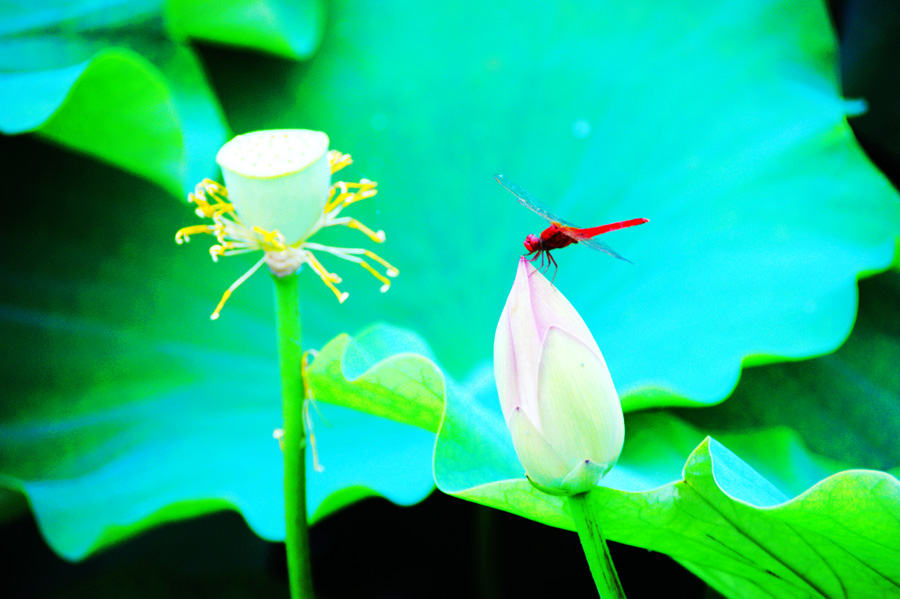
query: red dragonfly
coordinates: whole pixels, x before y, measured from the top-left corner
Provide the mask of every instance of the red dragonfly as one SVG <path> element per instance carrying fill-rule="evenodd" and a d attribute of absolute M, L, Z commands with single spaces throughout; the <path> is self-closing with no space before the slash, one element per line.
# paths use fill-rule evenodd
<path fill-rule="evenodd" d="M 639 218 L 588 228 L 579 228 L 559 218 L 549 209 L 523 189 L 502 175 L 495 175 L 496 180 L 516 197 L 520 204 L 533 211 L 551 224 L 538 236 L 530 233 L 523 242 L 532 262 L 541 256 L 541 268 L 544 264 L 544 255 L 546 255 L 548 270 L 551 263 L 558 269 L 558 265 L 550 252 L 578 242 L 587 247 L 631 263 L 606 244 L 594 238 L 605 233 L 650 222 L 645 218 Z"/>

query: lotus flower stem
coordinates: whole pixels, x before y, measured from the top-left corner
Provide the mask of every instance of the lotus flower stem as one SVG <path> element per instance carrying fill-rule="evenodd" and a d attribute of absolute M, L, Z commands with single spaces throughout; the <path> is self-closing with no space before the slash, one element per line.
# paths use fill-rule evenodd
<path fill-rule="evenodd" d="M 626 599 L 624 593 L 599 523 L 592 513 L 587 503 L 587 493 L 569 496 L 568 501 L 570 510 L 598 592 L 601 599 Z"/>
<path fill-rule="evenodd" d="M 303 409 L 306 393 L 301 367 L 303 354 L 301 343 L 301 325 L 300 321 L 298 275 L 294 274 L 283 277 L 274 276 L 279 354 L 283 404 L 283 435 L 285 510 L 286 520 L 286 544 L 290 594 L 292 599 L 313 599 L 313 593 L 308 531 L 305 481 L 305 456 L 306 434 L 304 422 Z"/>

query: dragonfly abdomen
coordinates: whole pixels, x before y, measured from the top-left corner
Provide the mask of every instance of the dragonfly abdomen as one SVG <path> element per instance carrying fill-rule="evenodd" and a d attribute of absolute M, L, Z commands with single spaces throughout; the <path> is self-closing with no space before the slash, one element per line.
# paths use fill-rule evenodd
<path fill-rule="evenodd" d="M 645 218 L 636 218 L 591 228 L 579 229 L 578 232 L 583 237 L 588 238 L 609 232 L 642 224 L 650 221 Z"/>

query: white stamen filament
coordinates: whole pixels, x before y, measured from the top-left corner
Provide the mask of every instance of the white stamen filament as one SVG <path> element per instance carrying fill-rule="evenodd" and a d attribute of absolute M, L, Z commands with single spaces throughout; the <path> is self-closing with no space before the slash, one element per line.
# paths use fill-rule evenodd
<path fill-rule="evenodd" d="M 221 310 L 227 300 L 233 292 L 235 290 L 261 267 L 265 260 L 265 256 L 234 282 L 225 292 L 222 298 L 213 313 L 211 314 L 210 319 L 214 320 L 218 319 Z"/>

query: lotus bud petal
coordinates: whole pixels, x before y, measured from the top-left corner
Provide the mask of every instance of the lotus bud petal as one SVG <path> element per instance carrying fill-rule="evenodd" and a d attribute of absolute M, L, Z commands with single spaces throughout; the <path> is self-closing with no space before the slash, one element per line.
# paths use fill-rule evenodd
<path fill-rule="evenodd" d="M 612 467 L 620 455 L 624 439 L 624 420 L 620 402 L 605 361 L 587 326 L 566 298 L 523 258 L 510 294 L 501 316 L 495 338 L 494 365 L 501 405 L 518 456 L 530 481 L 538 488 L 548 493 L 570 495 L 590 491 Z"/>

